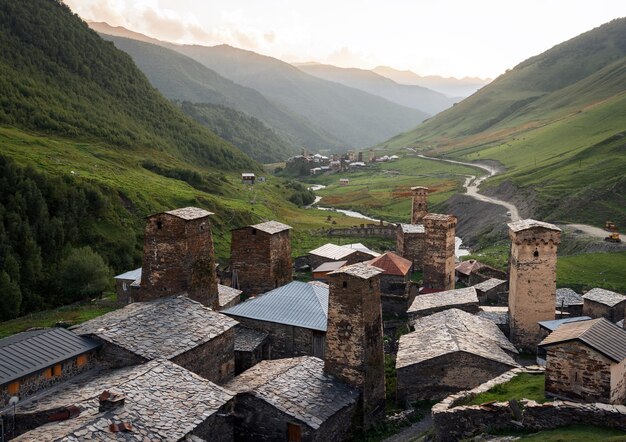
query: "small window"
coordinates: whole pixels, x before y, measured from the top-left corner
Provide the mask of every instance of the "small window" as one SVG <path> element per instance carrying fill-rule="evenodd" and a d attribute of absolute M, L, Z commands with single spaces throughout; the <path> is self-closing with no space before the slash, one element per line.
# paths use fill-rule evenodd
<path fill-rule="evenodd" d="M 18 394 L 20 386 L 20 381 L 14 381 L 8 385 L 8 393 L 13 396 Z"/>
<path fill-rule="evenodd" d="M 82 354 L 84 355 L 79 355 L 76 360 L 76 363 L 77 367 L 81 367 L 88 363 L 88 358 L 86 354 Z"/>
<path fill-rule="evenodd" d="M 53 375 L 56 377 L 61 376 L 62 372 L 62 368 L 61 364 L 56 364 L 53 368 Z"/>
<path fill-rule="evenodd" d="M 538 250 L 535 250 L 533 254 L 533 255 L 535 258 L 539 257 L 539 253 Z"/>
<path fill-rule="evenodd" d="M 45 379 L 51 379 L 53 377 L 52 368 L 53 367 L 48 367 L 50 368 L 46 368 L 44 372 Z"/>
<path fill-rule="evenodd" d="M 288 438 L 288 442 L 301 442 L 301 429 L 300 425 L 289 423 L 287 424 Z"/>
<path fill-rule="evenodd" d="M 127 291 L 128 290 L 128 286 L 126 282 L 123 282 L 123 291 Z"/>
<path fill-rule="evenodd" d="M 257 234 L 257 230 L 253 228 L 252 231 L 252 235 L 256 235 Z"/>
<path fill-rule="evenodd" d="M 369 287 L 370 289 L 373 288 L 373 282 L 370 278 L 369 283 Z"/>
<path fill-rule="evenodd" d="M 343 281 L 342 286 L 343 288 L 347 288 L 347 281 Z"/>
<path fill-rule="evenodd" d="M 160 221 L 157 221 L 157 229 L 160 229 L 158 230 L 162 229 L 163 225 L 162 226 L 162 221 L 158 220 Z"/>

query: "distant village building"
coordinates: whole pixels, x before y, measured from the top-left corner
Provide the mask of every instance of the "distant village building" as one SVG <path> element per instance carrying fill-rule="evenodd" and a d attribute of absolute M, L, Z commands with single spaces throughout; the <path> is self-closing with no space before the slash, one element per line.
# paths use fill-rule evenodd
<path fill-rule="evenodd" d="M 169 360 L 211 381 L 219 384 L 230 380 L 234 374 L 234 346 L 236 321 L 227 316 L 209 309 L 199 303 L 184 296 L 176 296 L 156 299 L 148 302 L 137 302 L 88 321 L 73 328 L 75 334 L 92 338 L 102 344 L 99 355 L 104 364 L 115 367 L 139 364 L 152 360 L 159 359 Z"/>
<path fill-rule="evenodd" d="M 476 291 L 480 305 L 498 305 L 505 304 L 506 302 L 502 295 L 508 295 L 507 290 L 507 282 L 504 280 L 495 278 L 491 278 L 472 286 Z"/>
<path fill-rule="evenodd" d="M 411 224 L 421 224 L 424 218 L 428 213 L 428 200 L 429 188 L 421 186 L 411 187 L 412 199 Z"/>
<path fill-rule="evenodd" d="M 314 269 L 312 271 L 312 276 L 314 280 L 327 281 L 328 279 L 327 275 L 331 272 L 337 270 L 343 266 L 347 265 L 347 261 L 335 261 L 327 262 L 323 263 Z"/>
<path fill-rule="evenodd" d="M 563 324 L 538 345 L 547 351 L 547 357 L 545 391 L 547 395 L 559 398 L 578 400 L 586 402 L 600 402 L 621 405 L 626 401 L 626 330 L 617 326 L 604 318 Z"/>
<path fill-rule="evenodd" d="M 308 255 L 309 266 L 312 268 L 318 268 L 322 263 L 341 261 L 346 261 L 348 265 L 354 264 L 358 262 L 368 261 L 380 255 L 380 254 L 371 250 L 359 243 L 344 245 L 341 246 L 330 243 L 328 243 L 309 252 Z"/>
<path fill-rule="evenodd" d="M 472 314 L 478 313 L 479 309 L 478 297 L 474 287 L 470 287 L 416 296 L 407 312 L 410 320 L 415 320 L 415 319 L 453 308 L 462 310 Z"/>
<path fill-rule="evenodd" d="M 43 390 L 77 375 L 89 369 L 93 368 L 96 350 L 101 346 L 98 341 L 77 335 L 63 328 L 50 328 L 19 333 L 0 340 L 0 410 L 9 404 L 10 398 L 16 396 L 23 400 Z"/>
<path fill-rule="evenodd" d="M 340 178 L 339 183 L 343 186 L 347 186 L 349 183 L 349 179 L 347 178 Z"/>
<path fill-rule="evenodd" d="M 556 272 L 557 248 L 560 242 L 560 236 L 561 230 L 552 224 L 528 219 L 508 224 L 511 242 L 509 292 L 509 301 L 511 340 L 517 347 L 534 352 L 541 338 L 541 333 L 538 325 L 539 321 L 555 319 L 556 292 Z"/>
<path fill-rule="evenodd" d="M 140 266 L 139 268 L 123 273 L 114 277 L 117 297 L 117 303 L 119 306 L 123 306 L 133 302 L 136 295 L 140 287 L 142 269 Z"/>
<path fill-rule="evenodd" d="M 254 173 L 243 173 L 241 174 L 242 184 L 254 185 L 256 177 Z"/>
<path fill-rule="evenodd" d="M 187 293 L 190 298 L 216 310 L 219 308 L 219 302 L 213 242 L 209 217 L 212 213 L 194 206 L 155 214 L 147 217 L 144 238 L 144 248 L 141 281 L 141 288 L 135 297 L 135 301 L 147 301 L 163 297 Z"/>
<path fill-rule="evenodd" d="M 325 350 L 325 336 L 327 328 L 329 287 L 298 281 L 293 281 L 285 285 L 266 293 L 247 300 L 229 309 L 224 310 L 223 313 L 232 317 L 244 326 L 267 334 L 271 348 L 271 358 L 282 358 L 305 355 L 316 356 L 323 359 Z"/>
<path fill-rule="evenodd" d="M 518 353 L 498 327 L 490 321 L 457 309 L 449 309 L 415 320 L 415 331 L 400 337 L 396 362 L 397 384 L 397 401 L 401 403 L 409 403 L 419 400 L 438 400 L 452 393 L 473 388 L 511 369 L 519 366 L 512 356 Z"/>
<path fill-rule="evenodd" d="M 423 221 L 425 229 L 424 255 L 423 266 L 423 286 L 428 289 L 447 290 L 454 289 L 455 283 L 455 245 L 456 217 L 452 215 L 435 214 L 431 213 L 424 216 Z"/>
<path fill-rule="evenodd" d="M 59 389 L 53 389 L 31 401 L 19 401 L 15 418 L 18 433 L 24 433 L 14 441 L 50 441 L 69 440 L 73 441 L 102 440 L 157 440 L 180 441 L 208 440 L 220 442 L 233 441 L 233 425 L 228 416 L 234 394 L 195 374 L 169 361 L 155 360 L 136 366 L 101 372 L 95 371 L 74 380 Z"/>
<path fill-rule="evenodd" d="M 290 226 L 274 221 L 271 221 L 232 230 L 230 266 L 232 273 L 232 285 L 240 289 L 247 294 L 253 294 L 265 292 L 285 284 L 292 280 L 292 274 Z"/>
<path fill-rule="evenodd" d="M 582 296 L 570 288 L 556 288 L 556 310 L 564 314 L 567 314 L 573 317 L 581 316 L 583 311 L 583 305 L 584 301 Z"/>
<path fill-rule="evenodd" d="M 582 313 L 593 318 L 598 318 L 603 317 L 614 323 L 624 319 L 624 313 L 626 306 L 626 296 L 622 295 L 618 293 L 600 288 L 595 288 L 583 295 L 584 303 Z"/>
<path fill-rule="evenodd" d="M 400 256 L 413 262 L 414 271 L 422 271 L 423 267 L 424 246 L 425 238 L 425 230 L 423 224 L 398 224 L 396 232 L 396 251 Z"/>

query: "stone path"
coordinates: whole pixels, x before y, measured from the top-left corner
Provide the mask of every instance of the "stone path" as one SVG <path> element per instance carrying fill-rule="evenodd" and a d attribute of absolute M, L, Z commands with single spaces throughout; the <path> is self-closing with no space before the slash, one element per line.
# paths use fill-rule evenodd
<path fill-rule="evenodd" d="M 431 429 L 433 425 L 432 417 L 429 412 L 423 419 L 416 423 L 404 429 L 398 433 L 383 440 L 383 442 L 408 442 L 416 440 L 420 436 L 425 432 Z"/>

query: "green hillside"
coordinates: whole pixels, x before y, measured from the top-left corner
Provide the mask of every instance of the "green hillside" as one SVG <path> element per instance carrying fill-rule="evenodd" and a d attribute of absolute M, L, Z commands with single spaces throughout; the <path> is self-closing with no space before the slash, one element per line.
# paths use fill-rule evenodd
<path fill-rule="evenodd" d="M 491 192 L 502 192 L 501 183 L 511 182 L 518 190 L 506 197 L 532 199 L 535 215 L 548 220 L 587 222 L 599 225 L 609 218 L 622 225 L 626 223 L 626 139 L 626 19 L 618 19 L 561 44 L 540 55 L 526 60 L 459 104 L 429 120 L 411 131 L 397 136 L 386 143 L 389 148 L 411 146 L 436 154 L 469 160 L 492 159 L 500 162 L 507 168 L 505 173 L 487 182 L 486 187 L 492 187 Z"/>

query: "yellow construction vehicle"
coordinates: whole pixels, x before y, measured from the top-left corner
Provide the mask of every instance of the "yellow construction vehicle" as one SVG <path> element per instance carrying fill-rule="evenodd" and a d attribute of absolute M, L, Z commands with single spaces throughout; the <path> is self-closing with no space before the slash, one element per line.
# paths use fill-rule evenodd
<path fill-rule="evenodd" d="M 617 230 L 617 226 L 611 221 L 606 221 L 605 223 L 605 227 L 604 229 L 610 232 L 616 232 Z"/>
<path fill-rule="evenodd" d="M 621 241 L 620 235 L 617 227 L 614 223 L 610 221 L 606 221 L 605 226 L 605 231 L 606 229 L 609 233 L 610 232 L 608 236 L 604 238 L 604 241 L 618 243 L 622 242 Z"/>

